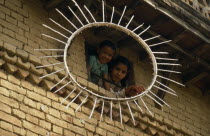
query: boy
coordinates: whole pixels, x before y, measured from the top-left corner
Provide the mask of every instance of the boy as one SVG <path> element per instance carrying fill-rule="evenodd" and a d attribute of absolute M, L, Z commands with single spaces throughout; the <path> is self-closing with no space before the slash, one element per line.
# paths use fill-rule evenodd
<path fill-rule="evenodd" d="M 99 82 L 100 77 L 103 77 L 104 79 L 108 79 L 108 68 L 107 63 L 111 61 L 114 55 L 115 55 L 116 49 L 115 45 L 110 41 L 108 40 L 104 40 L 100 45 L 97 50 L 97 55 L 95 56 L 90 56 L 89 59 L 89 65 L 90 77 L 90 81 L 96 84 L 100 83 Z M 110 88 L 110 84 L 104 81 L 103 80 L 103 85 L 105 89 L 109 90 Z"/>

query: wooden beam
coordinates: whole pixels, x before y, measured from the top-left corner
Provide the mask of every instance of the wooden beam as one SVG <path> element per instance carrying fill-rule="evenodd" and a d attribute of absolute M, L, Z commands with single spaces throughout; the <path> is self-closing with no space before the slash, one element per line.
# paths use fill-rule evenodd
<path fill-rule="evenodd" d="M 173 38 L 172 43 L 176 43 L 180 40 L 183 39 L 186 33 L 186 30 L 183 31 L 175 37 Z"/>
<path fill-rule="evenodd" d="M 161 0 L 157 0 L 156 2 L 151 0 L 145 0 L 143 1 L 150 5 L 154 8 L 159 11 L 165 15 L 169 17 L 183 27 L 199 37 L 206 42 L 210 44 L 210 39 L 205 36 L 205 35 L 201 33 L 196 29 L 192 27 L 192 25 L 187 24 L 185 21 L 172 13 L 171 11 L 166 9 L 166 8 L 161 7 L 158 5 L 162 5 L 164 4 L 169 8 L 175 8 L 175 7 L 171 7 Z M 194 20 L 199 21 L 200 18 L 203 22 L 200 21 L 204 27 L 202 28 L 205 29 L 209 32 L 208 29 L 207 29 L 210 23 L 209 19 L 208 19 L 197 13 L 197 11 L 190 9 L 192 8 L 188 6 L 184 6 L 187 11 L 192 11 L 192 12 L 189 16 L 183 15 L 190 20 L 192 21 L 190 22 L 194 22 Z M 183 2 L 179 0 L 172 0 L 173 2 L 177 4 L 178 2 L 178 5 Z M 199 18 L 199 19 L 195 17 L 195 15 L 200 17 Z M 181 7 L 176 7 L 178 8 L 180 8 Z M 206 24 L 202 23 L 205 22 Z M 179 13 L 180 15 L 180 10 Z M 156 3 L 157 2 L 159 3 Z"/>
<path fill-rule="evenodd" d="M 208 74 L 207 72 L 202 72 L 200 73 L 194 77 L 185 82 L 185 85 L 189 85 L 188 86 L 194 83 L 195 83 L 205 77 L 209 75 Z"/>
<path fill-rule="evenodd" d="M 59 4 L 65 0 L 50 0 L 45 6 L 46 9 L 50 9 L 54 8 Z"/>
<path fill-rule="evenodd" d="M 167 43 L 169 46 L 178 51 L 184 54 L 190 58 L 194 61 L 198 63 L 199 64 L 203 65 L 207 70 L 210 70 L 210 64 L 204 60 L 197 56 L 191 53 L 190 52 L 183 49 L 176 44 L 174 43 L 169 42 L 171 43 Z M 159 35 L 153 31 L 149 30 L 147 32 L 152 35 L 155 36 Z M 158 7 L 156 7 L 156 5 L 149 0 L 145 0 L 145 1 L 150 2 L 152 3 L 150 3 L 153 7 L 158 9 Z M 134 20 L 132 22 L 133 25 L 137 26 L 141 25 L 139 23 Z M 163 37 L 159 37 L 160 40 L 162 41 L 166 41 L 169 40 Z M 125 20 L 129 21 L 130 19 L 131 18 L 125 15 L 124 18 Z M 111 11 L 112 9 L 113 8 L 108 5 L 106 5 L 106 8 Z M 116 10 L 115 9 L 115 13 L 119 16 L 121 15 L 121 12 L 120 12 Z M 99 0 L 97 0 L 95 1 L 101 3 L 101 1 Z M 210 44 L 210 39 L 208 39 L 207 40 Z M 168 14 L 170 13 L 167 14 L 171 16 L 174 16 L 170 14 L 172 13 Z M 175 19 L 178 17 L 173 17 L 173 19 Z M 144 29 L 145 29 L 145 27 L 141 27 Z M 163 10 L 161 9 L 160 9 L 161 11 Z M 179 20 L 181 19 L 176 19 Z M 189 27 L 191 26 L 186 26 Z M 185 22 L 184 24 L 186 24 Z M 197 31 L 196 29 L 195 31 Z"/>

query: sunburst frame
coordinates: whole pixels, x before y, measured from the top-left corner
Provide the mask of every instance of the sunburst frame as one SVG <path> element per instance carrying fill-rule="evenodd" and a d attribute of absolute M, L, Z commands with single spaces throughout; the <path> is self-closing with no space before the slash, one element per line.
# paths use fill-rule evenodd
<path fill-rule="evenodd" d="M 65 20 L 71 24 L 71 26 L 75 28 L 75 31 L 73 32 L 63 26 L 55 21 L 53 19 L 49 18 L 52 22 L 72 35 L 69 37 L 54 29 L 47 25 L 43 24 L 43 26 L 56 33 L 67 39 L 67 41 L 63 41 L 51 36 L 46 34 L 41 34 L 44 36 L 57 41 L 65 45 L 65 49 L 34 49 L 40 51 L 56 51 L 63 52 L 63 55 L 47 56 L 40 56 L 40 58 L 63 57 L 63 62 L 56 63 L 42 66 L 38 66 L 35 68 L 40 68 L 64 64 L 64 68 L 54 72 L 44 75 L 39 78 L 44 78 L 62 71 L 66 71 L 67 75 L 51 88 L 58 86 L 61 82 L 70 77 L 70 81 L 65 84 L 54 92 L 55 94 L 72 82 L 76 86 L 64 99 L 61 103 L 62 105 L 66 99 L 70 97 L 71 94 L 75 92 L 76 88 L 80 90 L 78 94 L 70 101 L 66 107 L 67 110 L 71 104 L 84 92 L 88 92 L 88 94 L 77 108 L 75 112 L 82 106 L 89 97 L 93 97 L 94 103 L 92 110 L 90 114 L 89 118 L 91 118 L 95 109 L 97 101 L 102 101 L 102 106 L 100 120 L 101 121 L 103 114 L 105 101 L 110 103 L 110 117 L 112 121 L 112 110 L 113 102 L 117 103 L 119 104 L 120 120 L 122 124 L 122 114 L 121 103 L 124 102 L 127 104 L 130 113 L 134 124 L 135 124 L 135 120 L 129 102 L 134 102 L 142 113 L 143 111 L 139 104 L 136 100 L 140 100 L 151 115 L 153 116 L 153 114 L 148 107 L 142 97 L 148 96 L 147 97 L 153 100 L 159 105 L 163 108 L 163 103 L 164 104 L 171 108 L 165 101 L 160 98 L 154 93 L 152 92 L 152 88 L 160 89 L 161 90 L 172 95 L 177 96 L 175 91 L 157 80 L 158 77 L 169 81 L 179 85 L 184 86 L 184 85 L 176 81 L 160 75 L 157 73 L 159 72 L 182 73 L 180 72 L 171 70 L 161 69 L 158 68 L 159 65 L 165 65 L 180 66 L 180 64 L 174 63 L 157 63 L 157 60 L 178 61 L 178 59 L 160 57 L 156 57 L 155 54 L 170 54 L 167 52 L 156 52 L 152 51 L 152 47 L 167 43 L 171 41 L 171 40 L 161 42 L 150 45 L 149 46 L 146 42 L 154 39 L 160 37 L 160 35 L 155 36 L 147 39 L 142 39 L 140 36 L 148 30 L 150 26 L 146 27 L 142 32 L 136 34 L 136 31 L 144 25 L 144 23 L 132 30 L 128 29 L 130 24 L 134 18 L 134 14 L 130 19 L 126 26 L 120 25 L 121 21 L 122 20 L 127 7 L 125 6 L 122 13 L 120 18 L 117 24 L 113 22 L 115 10 L 114 6 L 112 9 L 111 19 L 106 21 L 105 18 L 105 8 L 104 1 L 102 0 L 102 16 L 103 14 L 102 22 L 98 22 L 94 17 L 88 8 L 84 4 L 84 7 L 89 15 L 90 15 L 93 21 L 92 22 L 87 18 L 82 10 L 75 0 L 72 0 L 86 21 L 87 24 L 84 24 L 80 19 L 68 5 L 70 11 L 75 17 L 81 25 L 79 28 L 70 21 L 60 10 L 56 9 L 56 10 Z M 146 88 L 144 92 L 138 95 L 127 98 L 115 98 L 104 96 L 97 94 L 92 91 L 81 85 L 77 82 L 69 69 L 67 62 L 67 52 L 71 45 L 71 43 L 75 36 L 76 36 L 86 29 L 93 27 L 98 27 L 103 26 L 112 28 L 120 31 L 125 33 L 129 35 L 133 38 L 146 50 L 150 57 L 152 62 L 153 68 L 153 77 L 150 85 Z M 164 88 L 159 87 L 154 84 L 156 83 L 164 87 Z"/>

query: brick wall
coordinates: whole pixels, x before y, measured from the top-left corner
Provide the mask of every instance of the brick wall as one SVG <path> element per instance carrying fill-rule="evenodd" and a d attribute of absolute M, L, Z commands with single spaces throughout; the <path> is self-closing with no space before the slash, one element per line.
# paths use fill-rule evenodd
<path fill-rule="evenodd" d="M 154 107 L 154 103 L 150 99 L 144 98 L 153 113 L 154 113 L 154 118 L 147 112 L 141 113 L 135 105 L 131 104 L 132 110 L 136 119 L 136 125 L 132 125 L 132 120 L 126 107 L 126 105 L 122 105 L 123 111 L 123 125 L 120 124 L 118 110 L 115 104 L 113 108 L 113 121 L 110 121 L 109 114 L 109 107 L 105 105 L 104 118 L 100 123 L 100 112 L 94 112 L 92 119 L 88 119 L 93 105 L 93 101 L 86 101 L 84 106 L 77 112 L 74 111 L 85 97 L 81 96 L 67 109 L 64 108 L 76 94 L 73 94 L 70 99 L 65 101 L 63 105 L 59 104 L 64 100 L 63 96 L 74 87 L 70 84 L 57 95 L 50 91 L 52 86 L 65 76 L 65 72 L 60 72 L 54 75 L 41 79 L 39 77 L 51 72 L 61 69 L 62 65 L 48 67 L 44 68 L 36 69 L 35 66 L 59 62 L 59 59 L 52 58 L 50 59 L 41 59 L 36 56 L 49 55 L 56 55 L 54 51 L 49 52 L 45 51 L 42 52 L 34 51 L 34 48 L 61 48 L 65 45 L 63 45 L 40 35 L 43 33 L 58 37 L 62 40 L 66 40 L 41 25 L 44 23 L 54 27 L 69 36 L 70 34 L 58 28 L 49 21 L 48 16 L 56 20 L 60 20 L 53 11 L 48 12 L 42 8 L 40 1 L 30 0 L 0 0 L 0 91 L 0 136 L 18 136 L 22 135 L 31 136 L 36 136 L 41 135 L 46 136 L 58 136 L 62 135 L 71 136 L 80 136 L 105 135 L 109 136 L 116 135 L 155 135 L 159 136 L 168 135 L 181 135 L 208 136 L 210 133 L 210 126 L 209 122 L 210 114 L 208 98 L 201 95 L 199 90 L 192 86 L 184 88 L 170 84 L 170 87 L 177 91 L 179 97 L 175 97 L 167 94 L 165 98 L 167 103 L 171 105 L 171 109 L 165 106 L 162 111 Z M 84 52 L 84 37 L 80 35 L 74 39 L 73 44 L 69 53 L 69 66 L 78 82 L 90 88 L 103 94 L 105 90 L 102 90 L 95 85 L 87 81 L 87 73 Z M 139 63 L 134 61 L 135 69 L 142 71 L 141 67 L 150 74 L 150 70 L 148 70 Z M 145 80 L 149 82 L 149 77 L 145 76 Z M 100 104 L 98 104 L 96 109 L 100 109 Z M 68 27 L 69 23 L 64 25 Z M 65 81 L 62 86 L 68 81 Z"/>

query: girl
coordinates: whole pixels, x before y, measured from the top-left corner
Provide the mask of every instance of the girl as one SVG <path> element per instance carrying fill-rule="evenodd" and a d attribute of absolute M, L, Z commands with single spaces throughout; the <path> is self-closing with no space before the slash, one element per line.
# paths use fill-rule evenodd
<path fill-rule="evenodd" d="M 119 56 L 115 59 L 114 59 L 110 66 L 109 70 L 109 74 L 108 77 L 110 81 L 114 83 L 115 84 L 111 84 L 110 86 L 111 91 L 115 92 L 117 96 L 126 97 L 124 96 L 129 97 L 134 96 L 138 94 L 139 94 L 145 90 L 143 86 L 134 85 L 127 87 L 127 81 L 128 81 L 131 70 L 131 64 L 128 59 L 122 56 Z M 122 89 L 123 88 L 125 89 Z"/>

